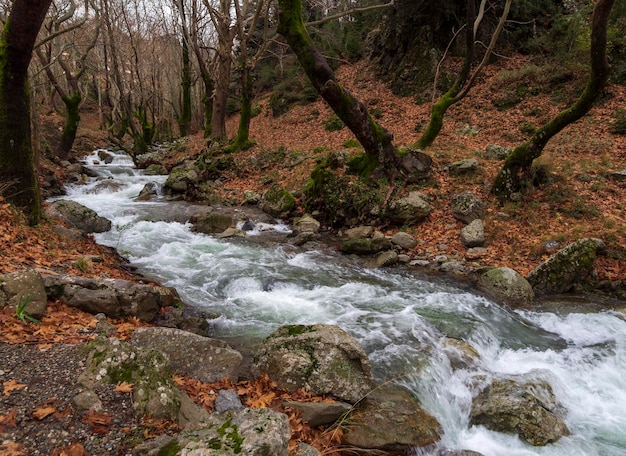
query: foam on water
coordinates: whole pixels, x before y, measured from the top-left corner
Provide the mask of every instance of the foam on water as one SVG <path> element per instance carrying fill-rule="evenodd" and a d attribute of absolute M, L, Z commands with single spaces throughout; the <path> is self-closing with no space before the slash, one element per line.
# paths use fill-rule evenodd
<path fill-rule="evenodd" d="M 626 448 L 626 322 L 611 313 L 583 313 L 510 312 L 484 298 L 448 283 L 420 278 L 407 271 L 368 269 L 351 258 L 320 252 L 298 252 L 278 246 L 266 247 L 243 240 L 228 241 L 193 232 L 186 223 L 143 220 L 147 209 L 158 211 L 170 204 L 161 201 L 142 203 L 132 201 L 146 182 L 156 179 L 136 171 L 127 157 L 116 154 L 112 163 L 102 164 L 95 153 L 84 161 L 108 179 L 69 188 L 69 196 L 113 221 L 112 231 L 95 236 L 98 241 L 116 248 L 144 272 L 157 277 L 167 285 L 175 286 L 185 301 L 221 315 L 210 322 L 214 337 L 248 339 L 256 343 L 282 324 L 330 323 L 339 325 L 354 335 L 369 355 L 378 379 L 398 379 L 417 393 L 425 407 L 439 419 L 444 430 L 442 447 L 475 450 L 486 456 L 625 456 Z M 530 447 L 515 436 L 492 432 L 481 426 L 468 426 L 473 395 L 490 379 L 512 376 L 548 380 L 567 412 L 565 420 L 573 434 L 543 448 Z M 479 355 L 479 359 L 462 369 L 451 365 L 449 337 L 469 342 Z M 252 236 L 267 228 L 287 233 L 289 226 L 258 225 Z"/>

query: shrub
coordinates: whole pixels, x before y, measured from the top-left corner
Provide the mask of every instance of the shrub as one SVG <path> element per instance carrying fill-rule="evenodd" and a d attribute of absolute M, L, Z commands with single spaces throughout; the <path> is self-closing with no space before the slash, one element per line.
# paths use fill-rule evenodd
<path fill-rule="evenodd" d="M 342 129 L 345 125 L 343 121 L 335 114 L 334 114 L 326 121 L 325 126 L 325 130 L 330 131 L 328 132 L 338 131 Z"/>

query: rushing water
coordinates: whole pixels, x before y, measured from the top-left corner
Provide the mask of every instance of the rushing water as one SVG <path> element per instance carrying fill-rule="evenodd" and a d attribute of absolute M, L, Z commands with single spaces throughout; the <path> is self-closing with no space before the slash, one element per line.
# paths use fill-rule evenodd
<path fill-rule="evenodd" d="M 334 323 L 351 333 L 368 352 L 378 380 L 397 379 L 417 393 L 425 407 L 438 418 L 444 429 L 442 447 L 475 450 L 487 456 L 529 455 L 596 456 L 626 455 L 626 322 L 623 315 L 611 312 L 589 313 L 580 311 L 542 312 L 510 312 L 484 298 L 448 283 L 434 281 L 400 269 L 368 269 L 356 260 L 329 252 L 303 251 L 280 245 L 269 246 L 247 240 L 222 240 L 192 232 L 186 223 L 158 221 L 175 204 L 159 200 L 138 203 L 134 199 L 147 181 L 163 183 L 165 176 L 144 176 L 134 170 L 130 158 L 117 154 L 112 164 L 100 164 L 95 153 L 84 162 L 103 178 L 68 188 L 68 197 L 94 210 L 114 223 L 111 231 L 96 236 L 97 241 L 116 248 L 144 273 L 159 278 L 164 284 L 175 287 L 186 302 L 222 315 L 212 322 L 213 337 L 256 343 L 282 324 Z M 468 426 L 472 398 L 478 383 L 509 375 L 522 375 L 528 378 L 547 380 L 567 411 L 566 422 L 572 435 L 543 448 L 529 446 L 516 437 L 489 431 L 480 426 Z M 477 362 L 456 370 L 451 364 L 449 337 L 468 341 L 481 356 Z M 279 224 L 274 229 L 285 232 L 289 228 Z"/>

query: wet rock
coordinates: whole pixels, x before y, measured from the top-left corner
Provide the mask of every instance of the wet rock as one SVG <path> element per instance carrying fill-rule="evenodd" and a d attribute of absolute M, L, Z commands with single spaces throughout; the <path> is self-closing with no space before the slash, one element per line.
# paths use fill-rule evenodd
<path fill-rule="evenodd" d="M 529 282 L 515 270 L 507 267 L 500 267 L 491 269 L 481 275 L 477 284 L 477 288 L 487 294 L 496 301 L 511 308 L 522 308 L 527 307 L 534 301 L 534 292 Z"/>
<path fill-rule="evenodd" d="M 417 244 L 416 239 L 411 235 L 407 233 L 399 231 L 395 233 L 391 238 L 391 243 L 400 247 L 406 250 L 414 248 Z"/>
<path fill-rule="evenodd" d="M 473 365 L 480 359 L 480 355 L 472 345 L 462 340 L 451 338 L 446 338 L 443 342 L 444 352 L 448 358 L 452 367 L 455 369 L 463 369 Z"/>
<path fill-rule="evenodd" d="M 605 244 L 600 239 L 586 238 L 575 242 L 562 249 L 530 272 L 527 278 L 537 296 L 543 296 L 568 292 L 577 285 L 584 283 L 594 271 L 594 265 L 597 255 L 607 250 Z"/>
<path fill-rule="evenodd" d="M 466 191 L 453 196 L 451 201 L 452 207 L 452 214 L 454 218 L 461 221 L 466 224 L 468 224 L 477 219 L 482 219 L 484 214 L 484 205 L 472 192 Z"/>
<path fill-rule="evenodd" d="M 320 223 L 316 220 L 309 214 L 305 214 L 303 217 L 295 218 L 293 224 L 293 230 L 294 234 L 309 233 L 318 233 L 320 229 Z"/>
<path fill-rule="evenodd" d="M 561 407 L 557 402 L 550 385 L 544 381 L 529 381 L 521 379 L 495 380 L 482 391 L 473 401 L 469 424 L 476 425 L 483 425 L 489 429 L 500 432 L 519 435 L 521 439 L 535 446 L 543 446 L 557 441 L 562 437 L 570 434 L 568 428 L 560 417 Z"/>
<path fill-rule="evenodd" d="M 363 449 L 383 451 L 391 455 L 405 455 L 414 447 L 426 447 L 439 441 L 442 430 L 437 420 L 431 415 L 420 407 L 416 400 L 410 392 L 404 388 L 396 385 L 384 385 L 375 390 L 362 401 L 357 404 L 346 421 L 346 435 L 343 444 Z"/>
<path fill-rule="evenodd" d="M 460 235 L 463 246 L 467 248 L 478 247 L 482 246 L 485 241 L 485 235 L 483 223 L 481 219 L 476 219 L 471 222 L 462 229 Z"/>
<path fill-rule="evenodd" d="M 48 300 L 43 279 L 39 273 L 32 269 L 26 269 L 26 270 L 0 275 L 0 308 L 4 305 L 8 305 L 15 309 L 19 307 L 24 306 L 20 311 L 21 315 L 25 318 L 31 317 L 37 319 L 41 319 L 45 314 Z"/>
<path fill-rule="evenodd" d="M 384 238 L 360 238 L 358 239 L 349 240 L 343 243 L 340 249 L 342 253 L 346 254 L 367 255 L 375 254 L 392 249 L 391 241 Z"/>
<path fill-rule="evenodd" d="M 136 198 L 137 201 L 147 201 L 151 199 L 151 197 L 158 194 L 158 186 L 155 182 L 146 183 Z"/>
<path fill-rule="evenodd" d="M 407 196 L 392 202 L 389 207 L 387 218 L 389 222 L 398 226 L 411 225 L 415 224 L 425 219 L 430 213 L 432 209 L 430 204 L 422 193 L 414 191 Z"/>
<path fill-rule="evenodd" d="M 208 234 L 222 233 L 227 229 L 236 224 L 232 216 L 228 214 L 217 212 L 210 212 L 203 214 L 198 214 L 191 217 L 190 222 L 193 227 L 193 231 Z"/>
<path fill-rule="evenodd" d="M 97 154 L 101 161 L 105 163 L 106 164 L 111 164 L 114 158 L 114 155 L 109 152 L 105 150 L 99 150 Z"/>
<path fill-rule="evenodd" d="M 193 167 L 177 167 L 171 171 L 164 185 L 165 188 L 175 193 L 183 193 L 187 191 L 189 187 L 198 184 L 199 180 L 199 172 Z"/>
<path fill-rule="evenodd" d="M 390 250 L 385 252 L 380 253 L 376 258 L 374 262 L 375 267 L 380 268 L 385 267 L 392 266 L 398 263 L 398 253 L 394 250 Z"/>
<path fill-rule="evenodd" d="M 112 222 L 105 218 L 98 216 L 96 212 L 76 202 L 67 200 L 57 200 L 49 205 L 46 209 L 46 213 L 50 218 L 59 219 L 65 221 L 72 226 L 86 233 L 102 233 L 110 230 Z"/>
<path fill-rule="evenodd" d="M 363 238 L 367 238 L 371 236 L 374 231 L 374 228 L 370 226 L 360 226 L 346 230 L 343 234 L 344 239 L 349 240 L 353 240 Z"/>
<path fill-rule="evenodd" d="M 167 355 L 170 361 L 169 366 L 170 371 L 176 374 L 197 379 L 206 382 L 214 382 L 226 378 L 237 381 L 242 360 L 242 355 L 229 347 L 227 343 L 219 340 L 213 339 L 177 329 L 169 328 L 151 327 L 147 328 L 139 328 L 134 331 L 131 341 L 133 345 L 156 350 Z"/>
<path fill-rule="evenodd" d="M 148 166 L 144 171 L 144 175 L 151 176 L 161 175 L 165 175 L 168 174 L 167 171 L 163 165 L 154 163 Z"/>
<path fill-rule="evenodd" d="M 230 227 L 225 230 L 221 233 L 216 236 L 219 239 L 224 239 L 238 237 L 245 237 L 246 235 L 244 231 L 233 227 Z"/>
<path fill-rule="evenodd" d="M 370 362 L 363 348 L 346 332 L 337 326 L 319 324 L 311 326 L 297 325 L 283 326 L 270 335 L 263 343 L 257 352 L 252 371 L 254 377 L 266 372 L 278 385 L 291 391 L 303 388 L 316 394 L 329 394 L 351 403 L 356 402 L 370 391 L 373 379 Z"/>

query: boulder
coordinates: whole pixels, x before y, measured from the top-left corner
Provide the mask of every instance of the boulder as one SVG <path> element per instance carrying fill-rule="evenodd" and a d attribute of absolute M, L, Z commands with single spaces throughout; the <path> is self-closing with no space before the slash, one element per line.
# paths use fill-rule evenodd
<path fill-rule="evenodd" d="M 467 248 L 480 247 L 484 245 L 485 239 L 485 235 L 483 223 L 481 219 L 475 219 L 463 228 L 460 235 L 463 246 Z"/>
<path fill-rule="evenodd" d="M 387 218 L 389 222 L 398 226 L 411 225 L 415 224 L 425 219 L 431 212 L 431 206 L 424 195 L 418 191 L 409 192 L 409 195 L 392 202 L 389 207 Z"/>
<path fill-rule="evenodd" d="M 352 240 L 362 238 L 367 238 L 371 236 L 375 229 L 371 226 L 360 226 L 355 228 L 347 229 L 343 234 L 343 238 L 346 240 Z"/>
<path fill-rule="evenodd" d="M 105 163 L 105 164 L 109 164 L 113 162 L 114 156 L 114 155 L 109 152 L 105 150 L 98 150 L 97 154 L 101 161 Z"/>
<path fill-rule="evenodd" d="M 609 174 L 609 178 L 615 181 L 621 182 L 626 181 L 626 168 L 622 170 L 614 171 L 610 173 Z"/>
<path fill-rule="evenodd" d="M 208 413 L 195 405 L 187 395 L 175 386 L 168 368 L 168 361 L 166 356 L 155 350 L 134 347 L 115 338 L 100 338 L 88 345 L 89 351 L 86 368 L 77 381 L 86 388 L 96 391 L 99 384 L 119 384 L 123 382 L 132 384 L 133 405 L 139 417 L 149 413 L 152 417 L 175 420 L 183 426 L 194 420 L 203 420 L 209 417 Z"/>
<path fill-rule="evenodd" d="M 378 254 L 374 261 L 375 267 L 380 268 L 394 265 L 398 263 L 398 255 L 397 251 L 393 250 L 389 250 Z"/>
<path fill-rule="evenodd" d="M 506 159 L 511 152 L 511 149 L 501 146 L 494 144 L 492 144 L 487 146 L 484 154 L 485 158 L 492 160 L 502 160 Z"/>
<path fill-rule="evenodd" d="M 543 296 L 568 292 L 577 285 L 584 283 L 594 270 L 594 265 L 597 254 L 605 251 L 606 247 L 600 239 L 586 238 L 575 242 L 562 249 L 530 272 L 527 278 L 536 295 Z"/>
<path fill-rule="evenodd" d="M 62 220 L 82 231 L 86 233 L 102 233 L 110 230 L 112 224 L 108 219 L 101 217 L 94 211 L 76 202 L 67 200 L 57 200 L 49 205 L 46 209 L 46 214 L 51 218 Z"/>
<path fill-rule="evenodd" d="M 222 233 L 227 229 L 235 225 L 235 221 L 231 215 L 218 212 L 211 212 L 192 216 L 190 220 L 193 231 L 208 234 Z"/>
<path fill-rule="evenodd" d="M 264 192 L 259 203 L 260 208 L 265 212 L 273 217 L 282 218 L 286 217 L 291 212 L 295 206 L 295 198 L 286 190 L 277 184 L 274 184 L 271 188 Z"/>
<path fill-rule="evenodd" d="M 213 413 L 203 422 L 193 426 L 188 426 L 178 437 L 178 447 L 181 452 L 176 454 L 211 456 L 288 456 L 288 446 L 291 434 L 288 417 L 284 414 L 272 410 L 268 408 L 258 409 L 247 408 L 240 411 L 228 411 L 221 414 Z"/>
<path fill-rule="evenodd" d="M 477 284 L 477 288 L 485 293 L 494 300 L 511 308 L 524 308 L 529 306 L 534 301 L 534 292 L 529 282 L 515 270 L 507 267 L 491 268 L 481 275 Z"/>
<path fill-rule="evenodd" d="M 150 200 L 152 196 L 158 194 L 158 185 L 154 182 L 147 182 L 144 186 L 137 197 L 135 199 L 138 201 L 146 201 Z"/>
<path fill-rule="evenodd" d="M 468 224 L 477 219 L 482 219 L 484 214 L 484 205 L 472 192 L 466 191 L 453 196 L 451 201 L 452 207 L 452 214 L 454 218 L 461 221 L 466 224 Z"/>
<path fill-rule="evenodd" d="M 32 269 L 26 269 L 26 270 L 0 275 L 0 307 L 3 307 L 2 303 L 16 309 L 20 306 L 20 311 L 21 315 L 26 315 L 39 320 L 45 313 L 48 301 L 43 279 L 39 273 Z"/>
<path fill-rule="evenodd" d="M 252 370 L 253 377 L 266 372 L 280 387 L 293 391 L 302 388 L 315 394 L 330 394 L 342 400 L 353 403 L 365 396 L 371 389 L 373 380 L 370 362 L 363 348 L 346 332 L 337 326 L 318 324 L 312 326 L 298 325 L 283 326 L 267 337 L 256 354 Z"/>
<path fill-rule="evenodd" d="M 550 385 L 544 381 L 532 381 L 521 379 L 495 380 L 483 390 L 474 398 L 471 411 L 470 420 L 470 425 L 483 425 L 493 431 L 516 434 L 525 441 L 536 446 L 543 446 L 557 441 L 563 436 L 569 435 L 569 430 L 559 415 L 561 411 L 561 407 L 557 402 Z"/>
<path fill-rule="evenodd" d="M 424 447 L 432 445 L 439 441 L 442 431 L 439 423 L 434 417 L 420 407 L 413 395 L 406 389 L 397 385 L 388 384 L 376 389 L 362 401 L 358 403 L 348 417 L 345 424 L 346 434 L 343 444 L 350 447 L 386 452 L 385 454 L 401 456 L 407 454 L 415 447 Z"/>
<path fill-rule="evenodd" d="M 222 389 L 218 393 L 214 405 L 216 413 L 222 413 L 230 410 L 235 411 L 243 410 L 244 408 L 239 396 L 235 390 Z"/>
<path fill-rule="evenodd" d="M 318 233 L 320 229 L 320 222 L 316 221 L 310 214 L 305 214 L 303 217 L 295 218 L 293 224 L 293 232 L 297 235 L 303 233 Z"/>
<path fill-rule="evenodd" d="M 136 283 L 120 279 L 99 279 L 60 275 L 48 275 L 43 278 L 47 294 L 50 299 L 61 299 L 71 306 L 93 314 L 103 313 L 109 317 L 118 318 L 125 316 L 134 316 L 145 321 L 153 321 L 161 307 L 169 306 L 180 300 L 175 289 Z"/>
<path fill-rule="evenodd" d="M 432 175 L 432 168 L 433 160 L 429 155 L 418 149 L 409 148 L 400 148 L 399 153 L 401 160 L 401 167 L 407 175 L 406 180 L 407 183 L 415 183 L 428 178 Z"/>
<path fill-rule="evenodd" d="M 479 162 L 475 159 L 463 159 L 465 160 L 458 161 L 453 163 L 448 166 L 448 171 L 451 176 L 458 176 L 466 174 L 473 172 L 477 170 L 479 166 Z"/>
<path fill-rule="evenodd" d="M 150 327 L 143 327 L 134 331 L 131 341 L 134 346 L 157 350 L 167 355 L 170 361 L 169 368 L 172 373 L 210 383 L 227 378 L 235 382 L 238 380 L 239 370 L 242 360 L 242 354 L 230 348 L 226 342 L 201 336 L 193 333 L 172 328 Z"/>
<path fill-rule="evenodd" d="M 396 232 L 391 238 L 391 243 L 400 247 L 401 248 L 406 250 L 414 248 L 417 244 L 416 239 L 411 235 L 407 233 L 403 232 Z"/>
<path fill-rule="evenodd" d="M 164 185 L 165 188 L 177 193 L 183 193 L 187 191 L 190 186 L 196 185 L 199 181 L 199 172 L 193 167 L 177 167 L 171 171 Z"/>
<path fill-rule="evenodd" d="M 256 192 L 252 190 L 245 190 L 243 194 L 243 200 L 244 198 L 243 204 L 255 205 L 258 204 L 261 199 L 261 195 Z"/>
<path fill-rule="evenodd" d="M 151 164 L 144 170 L 143 174 L 149 176 L 164 175 L 168 174 L 167 171 L 163 165 L 154 163 L 152 164 Z"/>
<path fill-rule="evenodd" d="M 360 238 L 358 239 L 348 240 L 342 244 L 340 251 L 345 254 L 368 255 L 375 254 L 392 249 L 391 241 L 384 238 Z"/>

